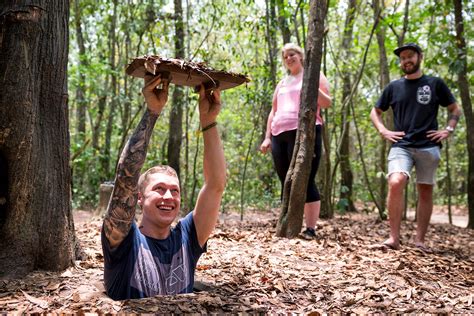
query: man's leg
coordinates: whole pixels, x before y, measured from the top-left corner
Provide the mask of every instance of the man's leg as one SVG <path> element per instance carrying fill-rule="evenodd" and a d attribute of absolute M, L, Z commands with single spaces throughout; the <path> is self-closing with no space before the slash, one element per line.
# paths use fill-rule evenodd
<path fill-rule="evenodd" d="M 417 228 L 415 240 L 415 245 L 425 249 L 425 237 L 429 224 L 433 208 L 433 185 L 425 184 L 417 184 L 418 194 L 417 217 Z"/>
<path fill-rule="evenodd" d="M 383 243 L 393 249 L 398 249 L 400 244 L 400 230 L 402 215 L 404 208 L 404 197 L 403 195 L 404 189 L 407 183 L 408 177 L 405 173 L 397 172 L 391 174 L 388 180 L 389 190 L 387 200 L 387 206 L 389 213 L 390 235 L 389 239 L 388 239 Z"/>
<path fill-rule="evenodd" d="M 436 182 L 436 172 L 440 159 L 440 148 L 436 146 L 436 147 L 425 148 L 417 150 L 414 158 L 416 161 L 416 167 L 418 196 L 417 215 L 417 227 L 415 241 L 415 245 L 424 251 L 430 251 L 428 247 L 425 246 L 425 237 L 429 224 L 433 208 L 433 189 Z"/>

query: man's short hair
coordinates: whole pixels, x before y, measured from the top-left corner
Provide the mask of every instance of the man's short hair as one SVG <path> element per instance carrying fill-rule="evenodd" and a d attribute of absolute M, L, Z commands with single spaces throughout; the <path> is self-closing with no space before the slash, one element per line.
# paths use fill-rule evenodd
<path fill-rule="evenodd" d="M 139 192 L 143 193 L 144 189 L 148 183 L 148 179 L 150 175 L 154 174 L 159 173 L 167 175 L 178 178 L 177 171 L 176 173 L 175 169 L 167 165 L 158 165 L 160 166 L 155 166 L 149 169 L 143 173 L 141 175 L 138 182 L 138 186 Z"/>

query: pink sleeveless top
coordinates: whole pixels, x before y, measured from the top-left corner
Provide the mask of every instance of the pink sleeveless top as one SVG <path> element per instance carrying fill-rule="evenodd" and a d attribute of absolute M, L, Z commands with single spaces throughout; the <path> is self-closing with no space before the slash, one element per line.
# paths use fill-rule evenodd
<path fill-rule="evenodd" d="M 288 76 L 280 81 L 275 90 L 273 97 L 273 102 L 275 110 L 271 126 L 271 133 L 275 136 L 283 132 L 297 129 L 298 125 L 298 116 L 300 104 L 300 95 L 302 87 L 303 71 L 301 71 L 297 76 Z M 321 72 L 319 86 L 326 94 L 329 94 L 329 84 L 327 79 Z M 322 125 L 323 121 L 320 115 L 320 108 L 318 105 L 316 115 L 316 125 Z"/>

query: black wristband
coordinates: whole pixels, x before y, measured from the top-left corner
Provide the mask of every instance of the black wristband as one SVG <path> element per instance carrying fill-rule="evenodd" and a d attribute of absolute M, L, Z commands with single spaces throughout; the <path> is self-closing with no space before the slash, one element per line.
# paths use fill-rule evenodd
<path fill-rule="evenodd" d="M 217 124 L 217 122 L 213 122 L 206 126 L 201 129 L 201 132 L 204 132 L 216 126 Z"/>

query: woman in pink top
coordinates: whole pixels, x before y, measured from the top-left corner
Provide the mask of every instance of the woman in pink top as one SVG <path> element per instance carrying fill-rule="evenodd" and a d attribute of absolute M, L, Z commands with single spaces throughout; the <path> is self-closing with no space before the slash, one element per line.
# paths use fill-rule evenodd
<path fill-rule="evenodd" d="M 283 63 L 289 74 L 277 84 L 273 97 L 272 109 L 268 117 L 266 133 L 265 139 L 260 147 L 261 151 L 265 153 L 271 150 L 276 170 L 282 185 L 282 192 L 286 175 L 292 158 L 298 124 L 298 116 L 300 105 L 300 97 L 302 85 L 303 71 L 303 62 L 304 54 L 302 49 L 298 46 L 294 44 L 288 43 L 282 49 Z M 320 108 L 327 108 L 331 106 L 331 97 L 329 93 L 329 85 L 325 76 L 321 72 L 320 76 L 319 89 L 317 104 L 318 104 L 316 116 L 316 135 L 314 153 L 309 179 L 305 206 L 304 210 L 306 229 L 303 233 L 304 237 L 311 238 L 315 238 L 315 231 L 316 223 L 319 217 L 320 209 L 320 195 L 315 182 L 316 173 L 318 168 L 322 150 L 321 126 L 323 121 L 320 115 Z"/>

